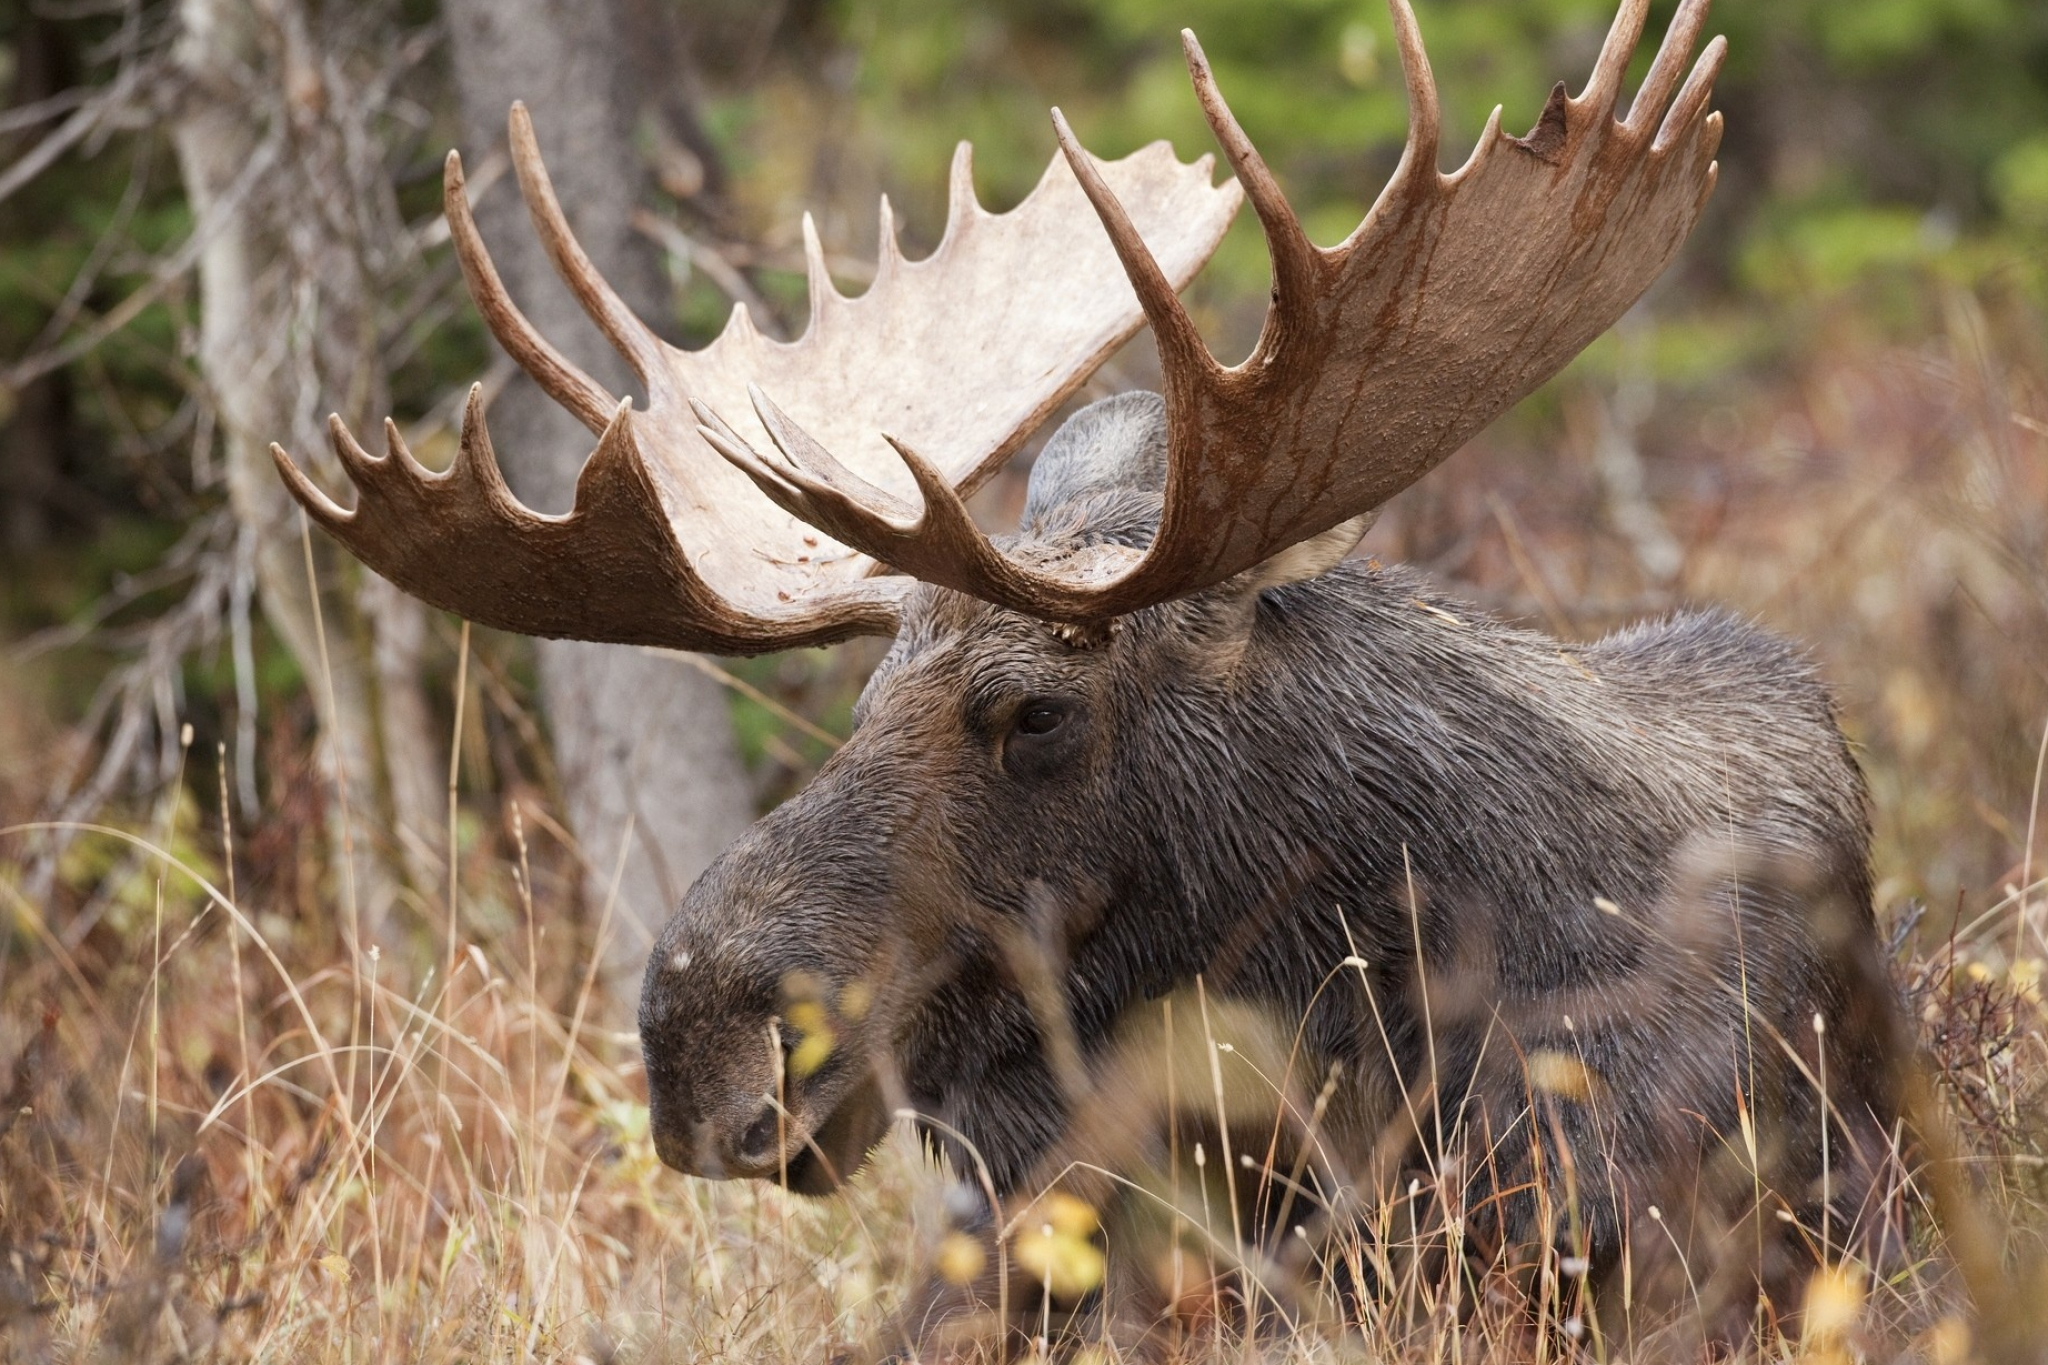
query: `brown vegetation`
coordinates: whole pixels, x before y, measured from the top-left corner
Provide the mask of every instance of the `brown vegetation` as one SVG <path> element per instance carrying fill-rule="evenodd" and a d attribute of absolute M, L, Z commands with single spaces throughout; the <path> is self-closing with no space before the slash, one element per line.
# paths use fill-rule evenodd
<path fill-rule="evenodd" d="M 112 807 L 77 841 L 49 902 L 29 902 L 12 870 L 0 874 L 18 944 L 0 984 L 0 1059 L 9 1069 L 0 1136 L 0 1318 L 16 1359 L 821 1358 L 874 1332 L 915 1272 L 949 1249 L 937 1180 L 905 1139 L 850 1198 L 821 1203 L 673 1177 L 653 1157 L 632 1040 L 591 1029 L 589 953 L 555 912 L 577 858 L 516 768 L 471 749 L 455 826 L 464 855 L 441 902 L 417 909 L 454 936 L 413 957 L 350 950 L 346 884 L 321 872 L 324 810 L 312 783 L 275 777 L 265 819 L 245 828 L 187 798 L 152 822 Z M 1955 298 L 1943 333 L 1912 349 L 1843 333 L 1802 363 L 1739 388 L 1673 396 L 1630 433 L 1650 478 L 1639 494 L 1679 552 L 1675 583 L 1657 584 L 1597 452 L 1618 418 L 1579 389 L 1540 458 L 1517 446 L 1541 414 L 1476 449 L 1392 517 L 1367 550 L 1427 562 L 1490 604 L 1584 634 L 1682 595 L 1723 600 L 1811 641 L 1836 684 L 1878 797 L 1882 898 L 1943 1124 L 1907 1194 L 1910 1256 L 1873 1278 L 1852 1265 L 1820 1281 L 1802 1342 L 1765 1343 L 1765 1356 L 1961 1359 L 2037 1331 L 2046 1146 L 2039 1111 L 2048 1036 L 2041 991 L 2048 841 L 2039 810 L 2039 728 L 2048 711 L 2048 396 L 2038 384 L 2039 319 Z M 1532 1358 L 1563 1347 L 1489 1299 L 1454 1313 L 1444 1280 L 1394 1278 L 1364 1305 L 1362 1332 L 1266 1327 L 1270 1358 Z M 60 738 L 12 714 L 1 769 L 9 819 L 27 819 Z M 1186 1302 L 1196 1353 L 1235 1354 L 1236 1317 L 1197 1293 Z M 0 842 L 0 870 L 23 867 L 37 833 L 18 824 Z M 267 755 L 274 775 L 309 767 L 286 728 Z M 187 753 L 187 793 L 214 787 L 211 754 Z M 517 705 L 496 683 L 471 690 L 471 706 Z"/>

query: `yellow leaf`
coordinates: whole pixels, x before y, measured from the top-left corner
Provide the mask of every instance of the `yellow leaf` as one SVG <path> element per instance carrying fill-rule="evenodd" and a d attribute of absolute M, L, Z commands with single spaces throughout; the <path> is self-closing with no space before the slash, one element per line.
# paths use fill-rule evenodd
<path fill-rule="evenodd" d="M 1086 1239 L 1100 1229 L 1099 1217 L 1094 1207 L 1085 1201 L 1064 1192 L 1053 1191 L 1040 1200 L 1026 1220 L 1027 1225 L 1049 1223 L 1057 1233 L 1076 1238 Z"/>
<path fill-rule="evenodd" d="M 787 1060 L 787 1074 L 797 1079 L 804 1079 L 817 1071 L 829 1057 L 836 1043 L 836 1036 L 830 1027 L 821 1026 L 815 1029 L 806 1029 L 803 1038 L 790 1053 Z"/>
<path fill-rule="evenodd" d="M 1926 1357 L 1933 1365 L 1963 1365 L 1970 1357 L 1971 1333 L 1965 1320 L 1955 1315 L 1944 1318 L 1928 1331 L 1924 1338 Z"/>
<path fill-rule="evenodd" d="M 964 1232 L 955 1231 L 948 1234 L 941 1243 L 935 1261 L 935 1269 L 940 1278 L 952 1284 L 964 1286 L 972 1282 L 981 1274 L 986 1262 L 986 1251 L 980 1240 Z"/>
<path fill-rule="evenodd" d="M 1529 1084 L 1535 1090 L 1582 1103 L 1589 1102 L 1599 1094 L 1603 1088 L 1599 1077 L 1575 1056 L 1555 1050 L 1539 1050 L 1530 1054 L 1525 1065 Z"/>
<path fill-rule="evenodd" d="M 338 1254 L 332 1254 L 321 1258 L 318 1263 L 325 1272 L 345 1283 L 352 1278 L 352 1265 L 347 1258 Z"/>
<path fill-rule="evenodd" d="M 1018 1264 L 1039 1281 L 1058 1299 L 1077 1299 L 1100 1285 L 1104 1277 L 1105 1263 L 1102 1252 L 1087 1240 L 1060 1232 L 1048 1222 L 1017 1237 L 1013 1254 Z"/>
<path fill-rule="evenodd" d="M 1802 1320 L 1802 1333 L 1808 1342 L 1818 1344 L 1832 1343 L 1840 1339 L 1856 1324 L 1865 1302 L 1865 1291 L 1860 1272 L 1855 1267 L 1838 1264 L 1825 1267 L 1814 1275 L 1807 1285 Z"/>

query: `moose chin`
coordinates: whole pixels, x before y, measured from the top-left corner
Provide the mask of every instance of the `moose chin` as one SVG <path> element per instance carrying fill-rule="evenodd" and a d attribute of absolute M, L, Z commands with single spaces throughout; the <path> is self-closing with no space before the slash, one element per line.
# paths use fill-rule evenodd
<path fill-rule="evenodd" d="M 1487 128 L 1463 167 L 1439 170 L 1437 94 L 1407 0 L 1391 0 L 1412 117 L 1407 149 L 1380 200 L 1341 245 L 1313 246 L 1186 34 L 1193 87 L 1236 179 L 1156 144 L 1115 163 L 1091 157 L 1055 110 L 1060 149 L 1031 197 L 1003 216 L 978 207 L 965 145 L 954 162 L 949 228 L 929 259 L 904 260 L 885 200 L 875 285 L 856 300 L 837 294 L 807 219 L 812 319 L 793 345 L 762 340 L 743 311 L 703 350 L 670 348 L 620 304 L 575 243 L 519 107 L 510 120 L 516 173 L 559 272 L 647 388 L 644 408 L 615 398 L 541 339 L 508 297 L 475 230 L 457 159 L 447 163 L 447 217 L 472 295 L 503 348 L 599 438 L 568 516 L 536 516 L 503 485 L 474 392 L 454 467 L 428 474 L 396 436 L 373 458 L 336 422 L 333 446 L 359 497 L 344 511 L 273 447 L 280 471 L 309 514 L 373 568 L 430 603 L 512 631 L 746 655 L 872 633 L 895 639 L 858 701 L 853 734 L 808 787 L 742 836 L 692 887 L 651 954 L 640 1011 L 653 1131 L 662 1160 L 691 1176 L 769 1180 L 812 1195 L 839 1189 L 906 1112 L 968 1183 L 960 1229 L 994 1244 L 1053 1186 L 1084 1202 L 1107 1275 L 1023 1292 L 983 1274 L 936 1280 L 905 1320 L 913 1344 L 999 1305 L 1094 1312 L 1126 1349 L 1148 1350 L 1185 1296 L 1155 1274 L 1189 1149 L 1221 1153 L 1245 1258 L 1363 1228 L 1424 1169 L 1471 1248 L 1559 1267 L 1588 1312 L 1650 1242 L 1735 1257 L 1734 1322 L 1794 1308 L 1815 1265 L 1880 1231 L 1898 1108 L 1893 1020 L 1874 929 L 1865 790 L 1822 683 L 1800 651 L 1727 614 L 1694 611 L 1572 646 L 1478 613 L 1410 571 L 1351 556 L 1381 507 L 1567 363 L 1632 305 L 1678 252 L 1714 185 L 1722 119 L 1708 108 L 1725 43 L 1699 45 L 1707 4 L 1686 0 L 1624 113 L 1622 83 L 1649 5 L 1626 0 L 1583 90 L 1558 85 L 1528 136 Z M 1247 196 L 1267 238 L 1274 302 L 1251 357 L 1219 365 L 1177 300 Z M 1069 416 L 1037 458 L 1017 533 L 987 537 L 962 503 L 1143 323 L 1158 342 L 1162 393 L 1124 393 Z"/>

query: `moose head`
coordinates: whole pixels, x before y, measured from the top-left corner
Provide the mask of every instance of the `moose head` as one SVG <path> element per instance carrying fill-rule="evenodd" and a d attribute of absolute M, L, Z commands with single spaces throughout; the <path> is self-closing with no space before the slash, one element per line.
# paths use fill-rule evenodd
<path fill-rule="evenodd" d="M 1314 245 L 1225 101 L 1192 33 L 1182 35 L 1193 88 L 1236 180 L 1221 185 L 1161 144 L 1099 162 L 1054 110 L 1059 152 L 1028 199 L 1002 216 L 978 207 L 965 145 L 953 161 L 949 226 L 929 259 L 903 259 L 885 200 L 875 284 L 858 299 L 837 293 L 808 218 L 810 326 L 790 345 L 762 338 L 744 310 L 703 350 L 671 348 L 623 306 L 576 244 L 520 108 L 511 117 L 512 164 L 558 273 L 646 387 L 644 407 L 611 395 L 541 338 L 506 294 L 472 220 L 457 157 L 446 163 L 447 218 L 470 291 L 504 349 L 599 438 L 566 516 L 536 515 L 507 491 L 473 390 L 453 468 L 428 473 L 391 428 L 376 458 L 335 421 L 332 443 L 359 496 L 344 510 L 273 447 L 279 471 L 312 517 L 376 571 L 432 604 L 513 632 L 740 654 L 893 634 L 859 703 L 853 735 L 805 791 L 756 825 L 693 886 L 651 955 L 640 1014 L 656 1142 L 678 1170 L 830 1190 L 860 1166 L 900 1105 L 931 1115 L 1009 1191 L 1039 1170 L 1066 1123 L 1071 1084 L 1128 1009 L 1205 974 L 1310 1019 L 1308 1043 L 1356 1081 L 1332 1106 L 1366 1146 L 1419 1063 L 1428 1031 L 1319 989 L 1339 962 L 1369 960 L 1396 996 L 1425 953 L 1416 885 L 1446 911 L 1481 904 L 1515 936 L 1497 971 L 1501 998 L 1551 1006 L 1644 958 L 1592 905 L 1657 903 L 1688 840 L 1724 829 L 1813 859 L 1868 929 L 1863 793 L 1822 691 L 1794 655 L 1737 623 L 1698 617 L 1567 657 L 1551 642 L 1443 608 L 1419 579 L 1344 560 L 1381 508 L 1577 355 L 1640 297 L 1685 241 L 1714 185 L 1721 118 L 1707 108 L 1724 42 L 1693 59 L 1708 5 L 1684 0 L 1642 86 L 1622 108 L 1624 74 L 1645 26 L 1649 0 L 1625 0 L 1582 92 L 1558 85 L 1527 136 L 1503 134 L 1497 109 L 1462 167 L 1440 170 L 1438 96 L 1408 0 L 1391 0 L 1411 125 L 1399 168 L 1357 230 L 1333 248 Z M 1744 1015 L 1711 992 L 1689 1017 L 1615 1022 L 1606 1064 L 1644 1084 L 1617 1119 L 1647 1151 L 1654 1109 L 1735 1119 L 1727 1064 L 1670 1065 L 1681 1031 L 1739 1045 Z M 1251 199 L 1272 261 L 1272 303 L 1254 351 L 1235 367 L 1216 361 L 1176 296 L 1216 247 L 1242 196 Z M 1143 323 L 1157 341 L 1164 393 L 1111 398 L 1068 419 L 1038 459 L 1019 532 L 991 539 L 963 503 Z M 1784 1037 L 1841 1003 L 1823 954 L 1780 900 L 1727 889 L 1784 983 Z M 1619 1197 L 1582 1231 L 1611 1259 Z M 1444 1041 L 1428 1058 L 1476 1076 L 1481 1063 Z"/>

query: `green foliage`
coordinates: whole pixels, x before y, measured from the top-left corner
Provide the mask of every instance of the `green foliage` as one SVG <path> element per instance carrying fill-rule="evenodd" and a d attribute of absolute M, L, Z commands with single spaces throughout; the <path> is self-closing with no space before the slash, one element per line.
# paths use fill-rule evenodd
<path fill-rule="evenodd" d="M 1993 195 L 2002 215 L 2015 226 L 2048 233 L 2048 131 L 2043 131 L 2017 144 L 1997 159 L 1992 168 Z"/>
<path fill-rule="evenodd" d="M 941 170 L 955 138 L 973 139 L 984 198 L 1008 204 L 1028 190 L 1053 148 L 1043 109 L 1058 102 L 1093 149 L 1114 156 L 1162 136 L 1190 155 L 1214 145 L 1190 93 L 1175 34 L 1184 25 L 1198 32 L 1232 106 L 1283 180 L 1315 239 L 1332 242 L 1351 230 L 1390 170 L 1406 125 L 1405 98 L 1386 8 L 1369 0 L 1280 0 L 1252 7 L 1223 0 L 1071 0 L 1057 5 L 930 0 L 835 0 L 825 12 L 829 35 L 852 65 L 846 144 L 886 163 L 883 179 L 933 222 L 942 205 Z M 1948 252 L 1953 241 L 2048 228 L 2048 8 L 2015 0 L 1775 0 L 1770 4 L 1723 5 L 1710 24 L 1732 44 L 1719 100 L 1731 123 L 1726 157 L 1744 186 L 1735 221 L 1691 248 L 1715 259 L 1698 282 L 1765 297 L 1787 289 L 1829 292 L 1889 271 L 1963 259 Z M 1446 113 L 1446 165 L 1464 153 L 1497 103 L 1510 132 L 1529 125 L 1554 80 L 1581 85 L 1615 7 L 1605 0 L 1417 0 Z M 1255 237 L 1234 238 L 1213 269 L 1231 291 L 1257 290 L 1265 268 Z M 1675 4 L 1658 3 L 1634 70 L 1644 70 Z"/>

